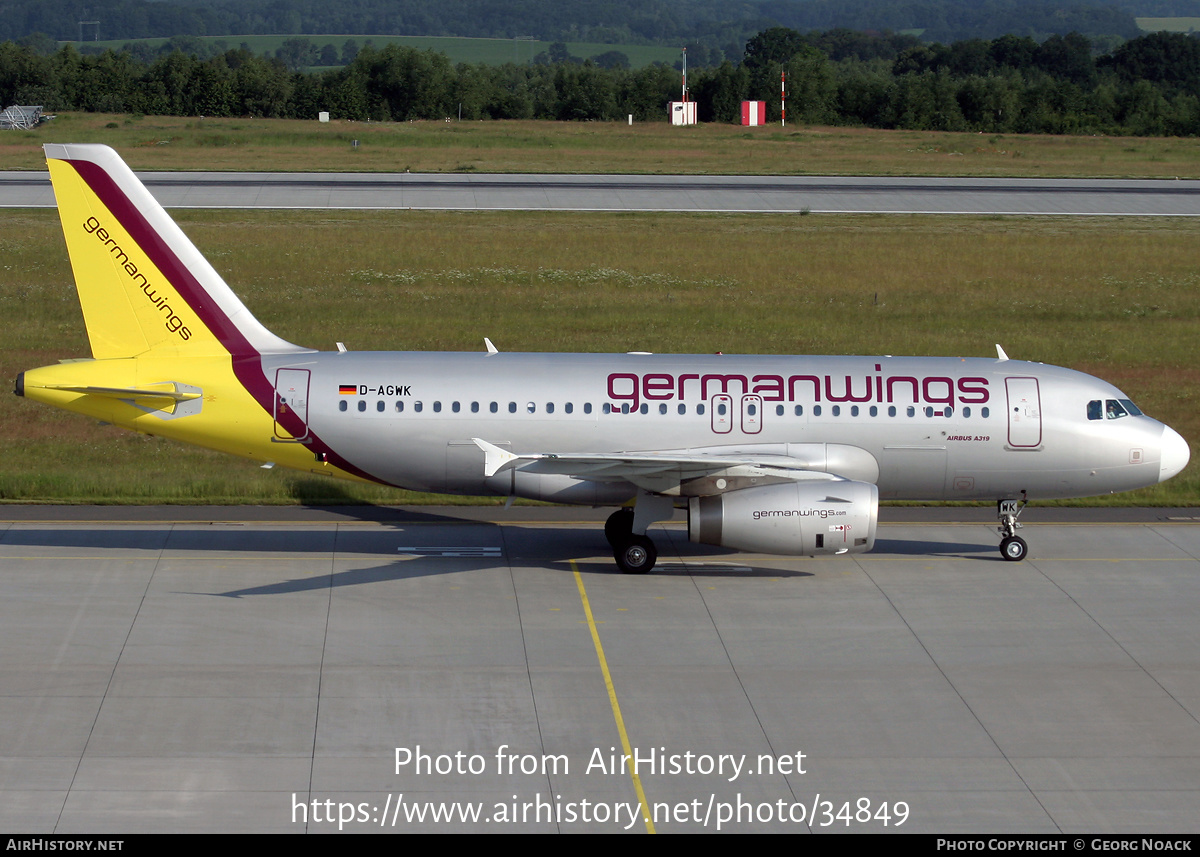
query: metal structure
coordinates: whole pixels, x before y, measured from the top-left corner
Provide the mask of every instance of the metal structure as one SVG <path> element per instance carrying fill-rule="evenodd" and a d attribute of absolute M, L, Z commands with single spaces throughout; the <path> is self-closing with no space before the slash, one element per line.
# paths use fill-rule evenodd
<path fill-rule="evenodd" d="M 49 118 L 42 115 L 43 106 L 26 106 L 15 105 L 5 108 L 0 114 L 0 129 L 16 129 L 29 130 Z"/>

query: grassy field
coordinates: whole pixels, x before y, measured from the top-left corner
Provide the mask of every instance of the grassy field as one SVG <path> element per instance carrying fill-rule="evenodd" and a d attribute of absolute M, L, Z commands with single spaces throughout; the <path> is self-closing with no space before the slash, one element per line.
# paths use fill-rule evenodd
<path fill-rule="evenodd" d="M 390 44 L 444 53 L 452 63 L 500 65 L 507 63 L 526 64 L 540 53 L 549 51 L 551 43 L 532 39 L 493 39 L 477 38 L 318 34 L 314 35 L 240 35 L 200 37 L 200 41 L 212 44 L 223 43 L 227 49 L 235 49 L 245 44 L 250 51 L 260 55 L 264 53 L 274 56 L 285 40 L 297 38 L 307 39 L 319 49 L 331 43 L 340 55 L 346 40 L 354 40 L 360 49 L 369 41 L 378 49 Z M 632 68 L 640 68 L 659 62 L 672 65 L 681 59 L 679 48 L 648 45 L 631 45 L 576 42 L 566 42 L 569 55 L 587 59 L 615 50 L 625 54 Z M 168 40 L 160 39 L 72 42 L 78 47 L 98 47 L 119 50 L 132 40 L 157 48 Z"/>
<path fill-rule="evenodd" d="M 1163 31 L 1189 33 L 1200 27 L 1200 17 L 1136 17 L 1136 22 L 1138 27 L 1145 32 L 1159 32 Z"/>
<path fill-rule="evenodd" d="M 1122 387 L 1146 412 L 1169 423 L 1194 443 L 1200 436 L 1200 366 L 1200 272 L 1195 265 L 1200 223 L 1189 219 L 981 218 L 977 217 L 381 212 L 180 212 L 180 224 L 265 325 L 292 341 L 329 350 L 340 339 L 353 349 L 480 350 L 487 335 L 503 350 L 935 354 L 990 357 L 999 341 L 1013 358 L 1067 365 L 1104 377 Z M 15 397 L 0 396 L 0 443 L 7 455 L 0 473 L 0 500 L 74 502 L 412 502 L 414 495 L 265 471 L 241 460 L 131 434 Z M 0 305 L 7 323 L 0 373 L 9 379 L 22 370 L 89 353 L 56 214 L 47 212 L 6 212 L 0 218 Z M 1200 497 L 1200 463 L 1193 461 L 1184 474 L 1164 485 L 1103 502 L 1191 505 Z"/>
<path fill-rule="evenodd" d="M 747 128 L 720 123 L 678 128 L 665 123 L 578 123 L 521 121 L 378 123 L 122 116 L 98 114 L 65 114 L 35 130 L 0 133 L 0 163 L 7 169 L 44 169 L 43 142 L 102 142 L 117 148 L 133 168 L 147 170 L 234 170 L 590 173 L 795 175 L 800 174 L 981 176 L 1200 177 L 1200 139 L 1122 138 L 971 134 L 796 126 Z"/>

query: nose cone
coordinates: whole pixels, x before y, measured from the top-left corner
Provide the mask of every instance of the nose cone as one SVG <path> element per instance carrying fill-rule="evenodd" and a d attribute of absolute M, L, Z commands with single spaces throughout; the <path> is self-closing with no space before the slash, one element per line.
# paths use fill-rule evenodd
<path fill-rule="evenodd" d="M 1161 444 L 1160 470 L 1159 481 L 1165 481 L 1182 471 L 1189 461 L 1190 457 L 1190 452 L 1187 442 L 1175 431 L 1169 427 L 1164 426 Z"/>

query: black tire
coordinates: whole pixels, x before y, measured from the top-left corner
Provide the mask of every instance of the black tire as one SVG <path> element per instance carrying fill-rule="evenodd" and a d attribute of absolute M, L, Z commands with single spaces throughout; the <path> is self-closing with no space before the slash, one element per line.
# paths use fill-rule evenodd
<path fill-rule="evenodd" d="M 644 574 L 649 572 L 655 565 L 657 558 L 657 550 L 652 540 L 645 536 L 631 535 L 625 545 L 614 549 L 614 557 L 618 566 L 623 573 L 630 574 Z"/>
<path fill-rule="evenodd" d="M 1002 555 L 1006 561 L 1021 561 L 1025 559 L 1028 552 L 1028 548 L 1026 543 L 1022 538 L 1014 536 L 1009 536 L 1002 540 L 999 548 Z"/>
<path fill-rule="evenodd" d="M 614 512 L 607 520 L 604 529 L 605 536 L 614 552 L 622 545 L 628 542 L 631 535 L 634 517 L 634 510 L 630 507 L 622 507 Z"/>

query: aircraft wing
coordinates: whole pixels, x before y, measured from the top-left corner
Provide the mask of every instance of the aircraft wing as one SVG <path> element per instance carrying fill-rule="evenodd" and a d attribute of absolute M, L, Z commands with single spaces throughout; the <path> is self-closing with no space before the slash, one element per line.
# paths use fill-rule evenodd
<path fill-rule="evenodd" d="M 697 496 L 723 493 L 741 488 L 784 482 L 813 481 L 840 481 L 842 476 L 813 468 L 810 463 L 780 454 L 688 454 L 683 452 L 555 453 L 515 454 L 478 438 L 471 438 L 485 453 L 485 474 L 488 478 L 510 468 L 534 473 L 562 475 L 600 482 L 627 482 L 652 493 L 676 496 Z"/>

